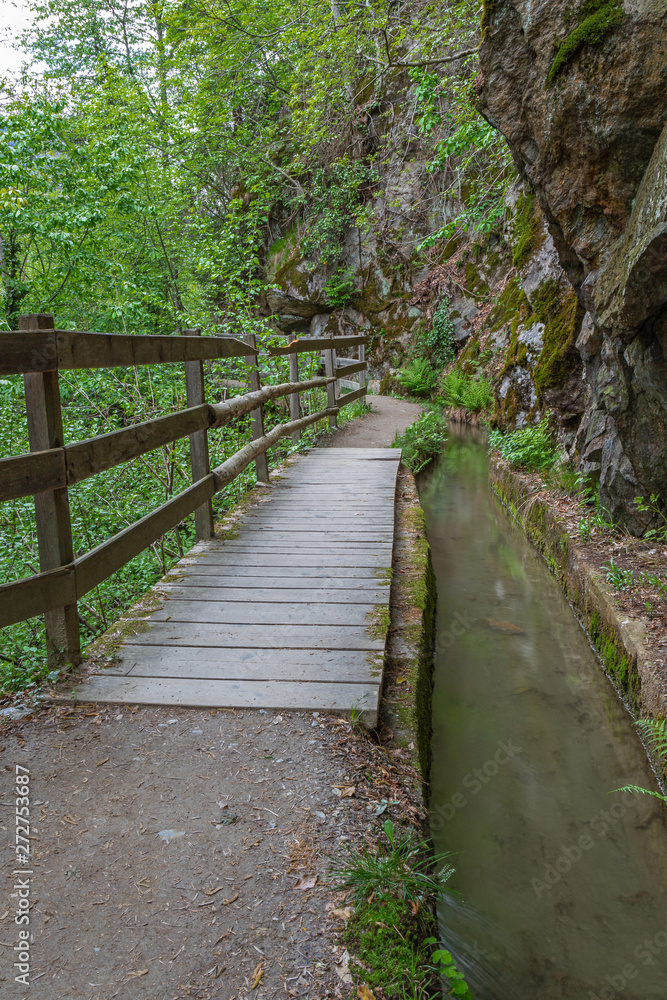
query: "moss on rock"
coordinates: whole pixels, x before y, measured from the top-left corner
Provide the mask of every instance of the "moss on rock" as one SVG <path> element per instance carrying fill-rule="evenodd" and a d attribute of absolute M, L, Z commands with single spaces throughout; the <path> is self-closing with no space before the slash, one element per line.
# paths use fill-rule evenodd
<path fill-rule="evenodd" d="M 585 6 L 582 13 L 586 15 L 584 20 L 567 36 L 558 49 L 547 76 L 545 86 L 550 87 L 566 67 L 569 62 L 580 50 L 585 45 L 597 44 L 602 41 L 606 35 L 622 21 L 624 17 L 623 3 L 619 0 L 591 0 Z"/>
<path fill-rule="evenodd" d="M 538 322 L 544 324 L 543 345 L 542 350 L 533 371 L 533 379 L 537 393 L 538 403 L 542 403 L 545 391 L 563 385 L 572 373 L 582 363 L 575 344 L 583 316 L 583 310 L 578 301 L 573 289 L 566 290 L 556 280 L 548 280 L 538 290 L 533 299 L 533 315 L 526 321 L 530 325 Z"/>

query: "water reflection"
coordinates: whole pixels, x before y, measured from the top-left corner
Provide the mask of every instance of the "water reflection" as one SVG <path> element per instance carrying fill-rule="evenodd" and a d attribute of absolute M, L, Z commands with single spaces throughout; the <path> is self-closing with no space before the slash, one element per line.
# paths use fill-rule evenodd
<path fill-rule="evenodd" d="M 439 913 L 445 939 L 465 969 L 476 1000 L 663 1000 L 667 995 L 667 833 L 661 806 L 653 800 L 609 793 L 629 781 L 655 788 L 655 780 L 625 709 L 601 669 L 568 604 L 546 566 L 489 491 L 485 450 L 469 434 L 453 435 L 441 460 L 421 485 L 438 586 L 438 620 L 433 725 L 432 824 L 436 849 L 458 852 L 454 885 L 466 903 L 444 902 Z"/>

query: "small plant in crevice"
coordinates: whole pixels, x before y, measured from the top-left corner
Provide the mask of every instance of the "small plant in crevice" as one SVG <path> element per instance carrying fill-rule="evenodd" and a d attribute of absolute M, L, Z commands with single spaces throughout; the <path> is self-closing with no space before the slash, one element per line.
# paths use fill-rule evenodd
<path fill-rule="evenodd" d="M 624 570 L 615 564 L 612 556 L 607 563 L 603 564 L 602 569 L 604 571 L 605 579 L 617 592 L 620 592 L 634 589 L 636 582 L 633 570 Z"/>
<path fill-rule="evenodd" d="M 391 897 L 418 905 L 425 897 L 438 895 L 454 870 L 447 862 L 448 854 L 433 856 L 427 843 L 421 840 L 413 829 L 397 829 L 389 818 L 383 825 L 383 832 L 378 839 L 377 851 L 373 852 L 365 845 L 360 849 L 345 844 L 337 867 L 332 868 L 330 877 L 336 881 L 339 887 L 351 892 L 355 905 L 360 905 L 371 896 L 378 898 Z"/>
<path fill-rule="evenodd" d="M 351 271 L 338 268 L 328 280 L 325 285 L 323 290 L 327 300 L 334 308 L 343 308 L 354 300 L 357 291 L 355 286 L 354 273 Z"/>
<path fill-rule="evenodd" d="M 654 540 L 662 543 L 667 542 L 667 516 L 664 511 L 659 495 L 654 492 L 647 501 L 643 496 L 634 498 L 634 503 L 638 510 L 643 513 L 650 513 L 653 517 L 653 521 L 658 520 L 658 527 L 647 530 L 642 537 L 648 540 Z"/>
<path fill-rule="evenodd" d="M 667 720 L 641 719 L 635 723 L 642 737 L 659 758 L 663 765 L 667 764 Z M 614 791 L 645 795 L 656 798 L 667 804 L 667 798 L 664 794 L 635 785 L 629 784 Z"/>
<path fill-rule="evenodd" d="M 426 358 L 415 358 L 407 366 L 396 374 L 396 380 L 408 394 L 419 397 L 425 397 L 430 396 L 435 388 L 439 376 Z"/>
<path fill-rule="evenodd" d="M 401 435 L 396 435 L 393 446 L 402 448 L 403 452 L 402 460 L 412 473 L 416 475 L 441 453 L 447 438 L 447 420 L 443 412 L 435 407 L 431 407 Z"/>
<path fill-rule="evenodd" d="M 505 433 L 495 430 L 490 433 L 488 443 L 489 449 L 498 451 L 505 460 L 512 466 L 519 469 L 542 472 L 553 468 L 559 457 L 559 452 L 555 444 L 546 418 L 538 424 L 530 425 Z"/>
<path fill-rule="evenodd" d="M 578 532 L 583 541 L 590 542 L 594 536 L 616 533 L 617 527 L 608 511 L 603 507 L 599 492 L 599 484 L 588 475 L 580 473 L 575 480 L 574 492 L 578 499 L 578 505 L 583 514 L 578 523 Z"/>

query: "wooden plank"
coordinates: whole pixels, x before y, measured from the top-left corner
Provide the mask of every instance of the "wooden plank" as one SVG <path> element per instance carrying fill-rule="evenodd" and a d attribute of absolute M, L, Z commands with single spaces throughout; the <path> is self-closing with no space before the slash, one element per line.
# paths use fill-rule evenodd
<path fill-rule="evenodd" d="M 372 604 L 290 603 L 255 602 L 249 594 L 248 602 L 239 599 L 221 602 L 215 600 L 183 599 L 169 595 L 163 607 L 147 617 L 149 622 L 198 623 L 241 625 L 346 625 L 364 626 L 376 607 Z"/>
<path fill-rule="evenodd" d="M 42 373 L 24 373 L 24 382 L 29 443 L 31 451 L 35 452 L 62 448 L 64 443 L 58 371 L 49 371 Z M 73 547 L 68 492 L 66 486 L 34 494 L 34 499 L 40 566 L 42 573 L 71 564 L 73 557 Z M 81 659 L 79 624 L 76 600 L 61 601 L 60 607 L 45 609 L 47 660 L 52 668 L 58 669 L 66 664 L 77 665 Z M 37 314 L 19 317 L 19 325 L 28 342 L 33 334 L 53 325 L 53 316 Z"/>
<path fill-rule="evenodd" d="M 389 599 L 389 587 L 384 587 L 359 585 L 360 581 L 350 580 L 345 588 L 324 587 L 320 589 L 310 589 L 306 586 L 300 589 L 280 587 L 277 577 L 275 587 L 263 586 L 267 581 L 259 581 L 256 586 L 244 587 L 238 577 L 228 580 L 224 578 L 207 583 L 199 579 L 193 580 L 187 578 L 179 583 L 160 585 L 160 590 L 165 592 L 171 600 L 180 599 L 225 602 L 243 601 L 260 603 L 313 604 L 387 604 Z"/>
<path fill-rule="evenodd" d="M 92 369 L 181 362 L 193 360 L 241 357 L 250 353 L 245 345 L 233 338 L 203 337 L 197 344 L 184 343 L 183 338 L 172 336 L 132 335 L 53 330 L 37 332 L 34 339 L 27 340 L 23 332 L 0 333 L 0 375 L 80 369 Z"/>
<path fill-rule="evenodd" d="M 347 406 L 348 403 L 354 403 L 356 400 L 368 395 L 368 386 L 362 385 L 360 389 L 355 390 L 355 392 L 346 392 L 344 396 L 338 396 L 338 406 Z"/>
<path fill-rule="evenodd" d="M 341 555 L 324 553 L 306 554 L 299 554 L 299 568 L 319 568 L 326 577 L 329 567 L 366 568 L 375 568 L 384 565 L 387 558 L 385 553 L 365 555 L 352 550 L 349 554 Z M 244 566 L 283 568 L 286 562 L 284 554 L 256 553 L 244 553 L 240 555 L 231 551 L 226 555 L 222 553 L 199 559 L 198 565 L 230 566 L 238 570 L 241 558 Z"/>
<path fill-rule="evenodd" d="M 63 447 L 19 456 L 14 456 L 0 460 L 0 502 L 45 491 L 62 488 L 67 484 L 66 474 L 65 451 Z"/>
<path fill-rule="evenodd" d="M 207 477 L 210 471 L 207 427 L 189 435 L 192 478 L 194 483 Z M 187 402 L 189 407 L 203 406 L 205 402 L 205 391 L 202 360 L 184 362 Z M 212 538 L 214 534 L 214 524 L 212 499 L 208 498 L 204 504 L 194 510 L 196 538 L 198 542 Z M 200 329 L 185 329 L 182 334 L 188 336 L 201 336 Z"/>
<path fill-rule="evenodd" d="M 272 356 L 276 356 L 313 351 L 341 349 L 356 346 L 360 344 L 365 344 L 366 336 L 342 336 L 340 337 L 295 339 L 286 346 L 268 346 L 267 350 Z"/>
<path fill-rule="evenodd" d="M 200 431 L 211 425 L 213 418 L 212 409 L 205 405 L 197 405 L 188 409 L 130 426 L 65 447 L 68 481 L 70 485 L 84 480 L 102 471 L 112 468 L 173 441 Z"/>
<path fill-rule="evenodd" d="M 294 567 L 290 567 L 260 575 L 250 567 L 238 568 L 231 572 L 216 572 L 215 566 L 200 574 L 196 566 L 185 565 L 181 562 L 163 578 L 182 586 L 261 588 L 274 588 L 297 589 L 315 587 L 320 588 L 348 590 L 354 587 L 367 588 L 386 587 L 387 581 L 381 578 L 372 570 L 356 570 L 348 575 L 341 570 L 319 579 L 315 572 L 307 569 L 290 574 Z"/>
<path fill-rule="evenodd" d="M 366 369 L 366 362 L 361 362 L 349 361 L 346 359 L 338 358 L 337 361 L 338 368 L 343 372 L 346 377 L 353 374 L 367 370 Z M 338 379 L 342 383 L 345 379 Z"/>
<path fill-rule="evenodd" d="M 233 625 L 200 623 L 196 624 L 152 622 L 149 631 L 141 632 L 130 637 L 133 645 L 211 646 L 221 648 L 252 647 L 256 648 L 335 649 L 379 650 L 385 646 L 382 641 L 370 637 L 365 627 L 342 625 L 330 626 L 308 625 Z"/>
<path fill-rule="evenodd" d="M 297 680 L 307 682 L 378 683 L 382 668 L 382 656 L 359 655 L 357 651 L 235 649 L 231 650 L 206 648 L 198 648 L 194 654 L 179 648 L 154 646 L 123 646 L 121 659 L 110 668 L 96 670 L 101 677 L 116 674 L 136 676 L 206 679 L 262 680 L 267 681 Z"/>
<path fill-rule="evenodd" d="M 349 711 L 353 708 L 376 716 L 379 684 L 301 683 L 297 681 L 251 681 L 179 679 L 175 678 L 109 677 L 94 674 L 88 682 L 79 686 L 76 692 L 77 700 L 122 704 L 126 703 L 210 708 L 221 707 L 309 711 L 316 710 L 339 712 Z"/>
<path fill-rule="evenodd" d="M 219 579 L 225 579 L 229 576 L 260 578 L 265 580 L 274 579 L 282 580 L 295 579 L 299 580 L 320 578 L 331 581 L 331 587 L 337 578 L 346 579 L 366 579 L 382 583 L 385 570 L 381 567 L 367 566 L 343 567 L 332 566 L 328 567 L 307 566 L 277 565 L 259 569 L 255 566 L 236 563 L 230 571 L 225 563 L 206 562 L 200 559 L 186 557 L 178 563 L 179 569 L 170 571 L 166 578 L 171 578 L 172 573 L 187 573 L 190 579 L 215 576 Z"/>
<path fill-rule="evenodd" d="M 48 571 L 0 586 L 0 627 L 5 627 L 60 608 L 76 603 L 75 576 L 72 565 Z"/>
<path fill-rule="evenodd" d="M 191 513 L 215 492 L 214 476 L 209 475 L 152 512 L 75 561 L 77 596 L 82 596 L 124 565 Z"/>

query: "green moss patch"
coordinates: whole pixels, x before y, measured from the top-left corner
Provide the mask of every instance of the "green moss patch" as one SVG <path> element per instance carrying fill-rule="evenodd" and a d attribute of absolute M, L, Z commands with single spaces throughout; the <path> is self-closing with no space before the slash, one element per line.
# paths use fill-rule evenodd
<path fill-rule="evenodd" d="M 600 43 L 609 32 L 615 28 L 624 18 L 624 12 L 621 0 L 591 0 L 584 8 L 583 13 L 588 15 L 565 39 L 558 50 L 548 73 L 545 86 L 550 87 L 584 45 L 591 45 Z"/>
<path fill-rule="evenodd" d="M 350 919 L 345 936 L 347 948 L 357 957 L 358 963 L 351 962 L 350 969 L 372 989 L 381 988 L 387 1000 L 401 1000 L 405 996 L 404 989 L 410 985 L 410 971 L 427 963 L 430 956 L 429 950 L 422 942 L 425 936 L 407 904 L 390 897 L 386 897 L 365 906 Z"/>
<path fill-rule="evenodd" d="M 538 403 L 542 403 L 544 392 L 549 389 L 564 384 L 572 373 L 582 363 L 575 344 L 583 316 L 583 310 L 579 303 L 573 290 L 564 291 L 563 287 L 556 281 L 550 279 L 539 288 L 533 300 L 533 314 L 527 321 L 528 326 L 538 322 L 544 324 L 543 347 L 533 372 L 533 380 L 537 391 Z"/>
<path fill-rule="evenodd" d="M 513 265 L 519 269 L 524 266 L 543 241 L 543 235 L 539 210 L 534 197 L 530 195 L 522 195 L 517 203 L 513 224 Z"/>

